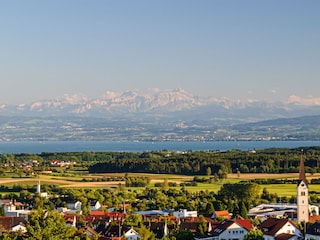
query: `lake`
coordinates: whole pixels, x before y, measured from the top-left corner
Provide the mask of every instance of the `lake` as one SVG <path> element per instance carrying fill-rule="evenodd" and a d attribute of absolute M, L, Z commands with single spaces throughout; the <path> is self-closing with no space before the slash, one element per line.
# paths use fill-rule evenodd
<path fill-rule="evenodd" d="M 101 141 L 18 141 L 16 142 L 0 142 L 0 153 L 31 153 L 54 152 L 81 152 L 85 151 L 98 152 L 140 152 L 158 150 L 164 150 L 164 149 L 176 151 L 184 151 L 188 150 L 197 151 L 211 151 L 218 150 L 223 151 L 235 149 L 246 150 L 273 148 L 291 148 L 313 146 L 320 146 L 320 141 L 214 141 L 202 142 L 198 141 L 192 142 L 172 142 L 168 141 L 160 142 L 135 142 Z"/>

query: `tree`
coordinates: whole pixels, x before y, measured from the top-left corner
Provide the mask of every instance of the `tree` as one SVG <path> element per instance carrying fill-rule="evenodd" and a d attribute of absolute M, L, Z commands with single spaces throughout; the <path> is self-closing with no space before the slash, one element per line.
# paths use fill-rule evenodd
<path fill-rule="evenodd" d="M 237 203 L 235 202 L 233 205 L 233 212 L 232 213 L 234 217 L 235 215 L 235 217 L 239 215 L 240 213 L 239 207 Z"/>
<path fill-rule="evenodd" d="M 143 221 L 142 216 L 137 214 L 134 214 L 130 215 L 126 216 L 126 217 L 123 224 L 127 226 L 132 226 L 136 227 L 140 225 Z"/>
<path fill-rule="evenodd" d="M 146 227 L 144 224 L 140 224 L 140 227 L 136 229 L 140 236 L 142 240 L 154 240 L 155 238 L 154 234 L 147 228 Z"/>
<path fill-rule="evenodd" d="M 206 205 L 205 211 L 205 215 L 209 217 L 211 217 L 215 211 L 214 207 L 212 203 L 213 202 L 208 202 Z"/>
<path fill-rule="evenodd" d="M 12 232 L 12 231 L 8 233 L 2 233 L 0 236 L 0 240 L 23 240 L 24 238 L 23 239 L 23 234 L 20 232 Z"/>
<path fill-rule="evenodd" d="M 26 239 L 37 240 L 51 240 L 70 239 L 74 239 L 74 235 L 76 231 L 75 227 L 70 227 L 66 225 L 66 223 L 64 219 L 56 210 L 52 211 L 45 211 L 41 209 L 37 209 L 39 210 L 34 211 L 29 215 L 28 220 L 26 225 L 27 231 L 25 235 Z"/>
<path fill-rule="evenodd" d="M 0 216 L 6 216 L 5 212 L 4 207 L 2 204 L 0 207 Z"/>
<path fill-rule="evenodd" d="M 238 182 L 240 183 L 231 184 L 233 183 L 227 183 L 223 185 L 218 193 L 219 198 L 222 199 L 229 199 L 233 200 L 237 202 L 245 202 L 249 205 L 260 199 L 258 199 L 260 189 L 259 185 L 255 183 L 243 182 L 245 183 Z"/>
<path fill-rule="evenodd" d="M 244 240 L 263 240 L 264 238 L 263 239 L 263 234 L 261 230 L 257 229 L 254 229 L 250 230 L 246 235 L 245 233 Z"/>
<path fill-rule="evenodd" d="M 240 215 L 240 216 L 244 218 L 248 218 L 247 214 L 248 212 L 246 207 L 244 203 L 245 202 L 241 202 L 239 207 Z"/>
<path fill-rule="evenodd" d="M 169 187 L 168 179 L 166 179 L 168 178 L 164 179 L 162 186 L 162 188 L 164 191 L 168 191 Z"/>
<path fill-rule="evenodd" d="M 206 174 L 207 176 L 211 176 L 212 172 L 211 167 L 208 167 L 206 170 Z"/>
<path fill-rule="evenodd" d="M 203 236 L 207 233 L 208 229 L 207 222 L 203 216 L 200 216 L 199 220 L 199 224 L 197 229 L 197 233 L 199 236 Z"/>
<path fill-rule="evenodd" d="M 183 230 L 181 231 L 174 236 L 175 238 L 176 236 L 176 240 L 192 240 L 194 239 L 193 234 L 192 232 L 185 230 Z"/>
<path fill-rule="evenodd" d="M 237 169 L 237 177 L 240 178 L 241 174 L 240 170 Z"/>

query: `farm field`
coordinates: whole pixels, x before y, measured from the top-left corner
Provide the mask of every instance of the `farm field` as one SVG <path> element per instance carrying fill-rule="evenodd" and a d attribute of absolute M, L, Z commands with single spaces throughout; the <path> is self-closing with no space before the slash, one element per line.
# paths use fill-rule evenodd
<path fill-rule="evenodd" d="M 125 181 L 94 181 L 98 179 L 110 177 L 123 177 L 124 173 L 113 173 L 111 174 L 88 174 L 81 176 L 69 177 L 45 175 L 40 175 L 35 178 L 0 178 L 0 185 L 8 186 L 19 185 L 32 187 L 36 185 L 40 180 L 42 184 L 57 185 L 62 188 L 116 188 L 119 184 L 124 185 Z M 258 179 L 297 179 L 297 173 L 291 173 L 289 174 L 240 174 L 239 176 L 236 174 L 229 174 L 227 179 L 217 183 L 197 183 L 197 186 L 186 186 L 187 191 L 197 191 L 204 190 L 217 192 L 224 183 L 234 183 L 245 180 Z M 128 173 L 129 176 L 134 177 L 140 177 L 142 176 L 150 178 L 150 187 L 154 187 L 155 183 L 163 182 L 165 178 L 170 182 L 174 182 L 178 184 L 192 181 L 194 176 L 190 176 L 169 174 L 152 174 L 132 173 Z M 296 184 L 261 184 L 261 192 L 264 187 L 266 187 L 270 193 L 276 193 L 280 197 L 284 196 L 289 197 L 296 194 Z M 320 185 L 310 184 L 309 187 L 309 191 L 320 192 Z M 309 180 L 312 178 L 319 178 L 320 174 L 315 174 L 311 176 L 307 176 Z M 89 181 L 83 181 L 83 179 L 91 180 Z M 142 188 L 131 188 L 137 190 Z M 180 185 L 176 188 L 180 189 Z"/>

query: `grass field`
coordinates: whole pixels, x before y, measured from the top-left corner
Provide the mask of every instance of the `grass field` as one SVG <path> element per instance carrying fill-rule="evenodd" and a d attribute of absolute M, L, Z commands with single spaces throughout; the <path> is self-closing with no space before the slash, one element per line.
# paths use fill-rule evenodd
<path fill-rule="evenodd" d="M 63 188 L 106 188 L 117 187 L 120 183 L 124 185 L 124 181 L 117 181 L 103 182 L 99 181 L 93 182 L 83 182 L 82 178 L 92 179 L 121 176 L 125 175 L 122 173 L 113 173 L 111 174 L 89 174 L 79 177 L 63 177 L 48 175 L 40 175 L 36 178 L 0 178 L 0 185 L 11 186 L 17 184 L 25 186 L 35 186 L 40 180 L 42 184 L 53 184 Z M 217 183 L 198 183 L 197 186 L 187 186 L 186 189 L 190 191 L 196 191 L 205 190 L 217 192 L 224 183 L 235 183 L 243 180 L 258 179 L 296 179 L 298 176 L 297 172 L 292 174 L 240 174 L 240 177 L 236 174 L 229 174 L 227 179 Z M 166 179 L 170 182 L 174 182 L 178 184 L 185 182 L 192 181 L 194 176 L 189 176 L 169 174 L 152 174 L 132 173 L 128 173 L 129 176 L 147 176 L 151 179 L 150 187 L 154 186 L 155 183 L 162 182 Z M 270 193 L 275 193 L 282 197 L 286 196 L 289 197 L 296 194 L 296 184 L 267 184 L 265 185 L 261 185 L 261 192 L 264 187 L 266 187 Z M 309 184 L 309 191 L 320 192 L 320 185 L 313 185 Z M 315 174 L 312 176 L 307 176 L 309 180 L 312 178 L 320 178 L 320 174 Z"/>

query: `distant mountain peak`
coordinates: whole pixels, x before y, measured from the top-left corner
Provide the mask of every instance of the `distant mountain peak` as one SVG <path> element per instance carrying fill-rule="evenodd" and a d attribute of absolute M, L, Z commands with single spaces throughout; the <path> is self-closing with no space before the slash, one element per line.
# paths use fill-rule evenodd
<path fill-rule="evenodd" d="M 102 97 L 96 98 L 89 98 L 81 94 L 66 94 L 55 99 L 43 100 L 35 101 L 30 104 L 21 104 L 17 106 L 4 104 L 0 105 L 0 114 L 5 115 L 37 115 L 46 116 L 57 115 L 61 116 L 65 115 L 98 116 L 103 116 L 146 113 L 151 114 L 168 114 L 175 113 L 176 115 L 183 112 L 192 112 L 191 116 L 197 118 L 203 113 L 210 116 L 206 118 L 218 117 L 220 118 L 229 117 L 236 118 L 236 117 L 256 119 L 270 119 L 274 117 L 288 117 L 320 114 L 320 98 L 303 98 L 296 96 L 291 96 L 287 102 L 279 103 L 270 103 L 253 100 L 243 101 L 236 101 L 223 97 L 219 98 L 215 97 L 203 97 L 195 96 L 184 89 L 180 88 L 174 89 L 151 89 L 146 92 L 128 90 L 123 92 L 106 91 Z M 196 112 L 200 114 L 194 114 Z"/>
<path fill-rule="evenodd" d="M 320 98 L 309 97 L 305 98 L 300 97 L 295 95 L 291 95 L 293 96 L 290 96 L 287 102 L 289 104 L 294 104 L 308 106 L 320 106 Z"/>

